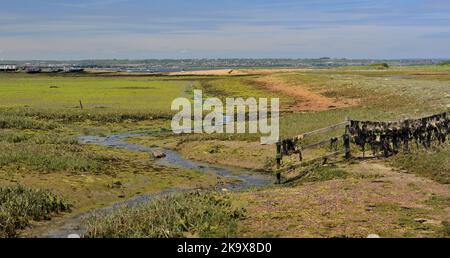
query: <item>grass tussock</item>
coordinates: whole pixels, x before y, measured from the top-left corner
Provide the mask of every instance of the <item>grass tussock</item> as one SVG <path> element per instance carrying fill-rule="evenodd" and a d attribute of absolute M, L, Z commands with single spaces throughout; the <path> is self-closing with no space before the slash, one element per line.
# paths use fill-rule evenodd
<path fill-rule="evenodd" d="M 441 237 L 450 238 L 450 222 L 448 221 L 443 221 L 442 224 L 442 229 L 440 230 L 440 234 L 439 236 Z"/>
<path fill-rule="evenodd" d="M 446 148 L 436 147 L 431 150 L 419 150 L 415 152 L 411 153 L 402 153 L 391 158 L 390 161 L 391 165 L 408 171 L 431 179 L 444 184 L 450 184 L 450 149 Z"/>
<path fill-rule="evenodd" d="M 38 144 L 17 143 L 13 144 L 5 143 L 0 143 L 0 148 L 3 150 L 0 153 L 0 166 L 14 165 L 32 168 L 37 171 L 47 172 L 62 171 L 85 172 L 99 172 L 105 168 L 109 162 L 113 162 L 115 158 L 90 152 L 84 150 L 82 146 L 72 145 Z"/>
<path fill-rule="evenodd" d="M 161 238 L 186 237 L 227 237 L 232 236 L 235 230 L 237 221 L 244 216 L 245 211 L 241 208 L 234 207 L 230 196 L 224 194 L 212 192 L 191 192 L 189 193 L 179 194 L 162 197 L 136 207 L 125 207 L 120 209 L 109 215 L 92 217 L 86 222 L 88 230 L 84 237 L 93 238 Z"/>
<path fill-rule="evenodd" d="M 51 130 L 57 128 L 58 126 L 57 124 L 50 122 L 48 122 L 38 121 L 31 118 L 18 116 L 8 115 L 3 115 L 1 116 L 0 117 L 0 129 L 18 129 L 25 130 L 23 129 L 42 130 Z"/>
<path fill-rule="evenodd" d="M 54 215 L 60 212 L 69 212 L 72 206 L 58 196 L 46 190 L 33 189 L 19 185 L 11 187 L 0 187 L 0 237 L 3 238 L 16 237 L 19 231 L 29 226 L 31 221 L 49 220 Z"/>
<path fill-rule="evenodd" d="M 289 186 L 296 186 L 311 182 L 318 182 L 334 180 L 339 179 L 344 179 L 348 177 L 349 173 L 341 169 L 337 168 L 329 167 L 317 166 L 312 169 L 308 171 L 304 172 L 300 175 L 295 177 L 293 181 L 287 183 L 286 185 Z"/>
<path fill-rule="evenodd" d="M 18 143 L 26 141 L 31 138 L 30 137 L 30 136 L 24 133 L 20 132 L 14 132 L 2 130 L 0 132 L 0 142 L 7 143 Z"/>

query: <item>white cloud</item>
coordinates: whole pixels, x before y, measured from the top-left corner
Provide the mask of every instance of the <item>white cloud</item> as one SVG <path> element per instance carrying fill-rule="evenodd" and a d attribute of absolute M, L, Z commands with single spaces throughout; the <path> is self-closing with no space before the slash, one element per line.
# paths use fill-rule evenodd
<path fill-rule="evenodd" d="M 407 26 L 383 26 L 363 25 L 341 26 L 293 31 L 282 27 L 272 26 L 243 26 L 229 25 L 222 26 L 216 30 L 191 34 L 148 35 L 144 34 L 102 35 L 95 35 L 88 37 L 78 35 L 63 37 L 54 36 L 48 37 L 1 37 L 0 42 L 2 49 L 8 50 L 7 57 L 12 59 L 93 58 L 175 58 L 188 56 L 199 57 L 306 57 L 328 56 L 358 58 L 398 58 L 421 57 L 446 57 L 450 39 L 437 40 L 421 36 L 431 33 L 437 33 L 448 32 L 449 28 L 445 27 Z"/>
<path fill-rule="evenodd" d="M 434 3 L 445 7 L 446 0 L 429 0 L 426 8 L 411 4 L 412 7 L 392 8 L 391 1 L 361 1 L 334 3 L 326 0 L 292 1 L 265 1 L 250 10 L 239 8 L 236 0 L 234 8 L 222 3 L 223 8 L 217 8 L 216 4 L 208 2 L 205 8 L 180 1 L 177 5 L 148 5 L 139 10 L 133 6 L 119 10 L 124 5 L 117 5 L 125 0 L 92 0 L 68 1 L 52 0 L 49 9 L 63 5 L 68 8 L 58 8 L 63 11 L 49 15 L 43 11 L 26 13 L 0 12 L 0 48 L 8 51 L 1 55 L 11 59 L 123 58 L 182 57 L 308 57 L 326 56 L 371 58 L 376 57 L 446 57 L 450 40 L 448 33 L 450 29 L 448 14 L 444 12 L 435 12 Z M 404 12 L 410 8 L 415 12 Z M 101 9 L 109 6 L 113 8 Z"/>

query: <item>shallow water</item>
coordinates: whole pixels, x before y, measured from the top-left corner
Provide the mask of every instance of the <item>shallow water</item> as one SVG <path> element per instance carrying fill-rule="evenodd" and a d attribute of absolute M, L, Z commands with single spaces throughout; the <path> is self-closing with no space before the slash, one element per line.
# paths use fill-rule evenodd
<path fill-rule="evenodd" d="M 274 178 L 268 174 L 264 174 L 259 172 L 221 166 L 217 166 L 205 163 L 184 159 L 177 151 L 161 148 L 153 148 L 138 144 L 126 142 L 125 139 L 129 138 L 142 136 L 147 134 L 124 133 L 107 136 L 82 136 L 78 139 L 80 143 L 87 144 L 92 144 L 135 151 L 151 153 L 157 151 L 167 154 L 165 158 L 156 160 L 157 164 L 165 166 L 171 166 L 189 169 L 192 169 L 206 173 L 212 173 L 224 177 L 235 179 L 236 183 L 226 185 L 220 187 L 233 191 L 241 190 L 256 187 L 266 186 L 274 182 Z M 58 238 L 65 238 L 72 234 L 81 235 L 87 230 L 82 226 L 82 220 L 94 214 L 102 213 L 107 214 L 123 206 L 131 206 L 146 202 L 157 197 L 177 192 L 188 191 L 184 189 L 167 189 L 160 192 L 152 194 L 145 194 L 136 196 L 128 200 L 114 204 L 110 206 L 98 209 L 71 217 L 64 221 L 63 225 L 50 229 L 43 237 Z"/>

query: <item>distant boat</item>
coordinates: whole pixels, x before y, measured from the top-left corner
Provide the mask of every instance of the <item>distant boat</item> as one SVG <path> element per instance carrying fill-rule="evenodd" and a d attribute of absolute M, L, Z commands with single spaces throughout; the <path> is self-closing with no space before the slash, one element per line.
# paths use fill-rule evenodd
<path fill-rule="evenodd" d="M 25 70 L 26 72 L 31 74 L 36 73 L 40 73 L 41 71 L 42 70 L 38 67 L 26 67 Z"/>
<path fill-rule="evenodd" d="M 9 72 L 14 72 L 18 70 L 18 67 L 15 65 L 7 64 L 3 64 L 1 65 L 0 66 L 0 71 Z"/>

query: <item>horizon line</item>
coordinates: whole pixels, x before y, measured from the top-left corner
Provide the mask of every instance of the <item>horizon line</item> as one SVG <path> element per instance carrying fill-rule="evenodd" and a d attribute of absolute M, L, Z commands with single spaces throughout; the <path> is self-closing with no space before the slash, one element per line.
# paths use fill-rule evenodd
<path fill-rule="evenodd" d="M 419 57 L 397 58 L 357 58 L 335 57 L 316 57 L 294 58 L 272 57 L 261 57 L 257 58 L 245 57 L 229 57 L 225 58 L 221 57 L 213 58 L 207 58 L 198 57 L 194 58 L 132 58 L 99 58 L 77 59 L 0 59 L 0 62 L 12 61 L 12 62 L 35 61 L 99 61 L 141 61 L 154 60 L 158 61 L 167 60 L 230 60 L 234 59 L 239 60 L 317 60 L 321 59 L 325 60 L 329 59 L 330 60 L 382 60 L 387 61 L 410 60 L 450 60 L 450 57 Z"/>

